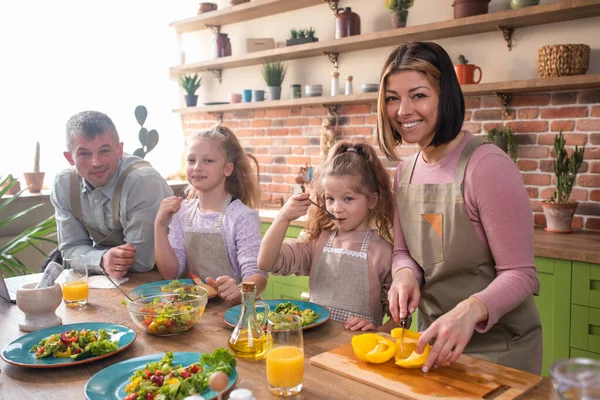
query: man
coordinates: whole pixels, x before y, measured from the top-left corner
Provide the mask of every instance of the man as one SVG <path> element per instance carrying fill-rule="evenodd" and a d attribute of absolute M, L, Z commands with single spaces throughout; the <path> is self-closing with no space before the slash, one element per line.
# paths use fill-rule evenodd
<path fill-rule="evenodd" d="M 66 140 L 67 150 L 62 154 L 73 167 L 61 172 L 56 176 L 50 197 L 56 213 L 59 249 L 64 259 L 84 255 L 91 273 L 100 274 L 103 267 L 111 277 L 122 278 L 130 271 L 143 272 L 150 271 L 154 266 L 154 241 L 153 230 L 154 220 L 161 201 L 174 194 L 166 182 L 150 164 L 139 157 L 123 154 L 123 144 L 111 119 L 105 114 L 94 111 L 85 111 L 70 117 L 66 127 Z"/>

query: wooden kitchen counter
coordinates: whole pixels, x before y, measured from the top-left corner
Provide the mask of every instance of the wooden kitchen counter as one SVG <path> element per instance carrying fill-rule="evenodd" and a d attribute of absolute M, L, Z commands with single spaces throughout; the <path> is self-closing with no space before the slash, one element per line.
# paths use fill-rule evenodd
<path fill-rule="evenodd" d="M 45 369 L 32 369 L 13 366 L 0 359 L 0 398 L 25 400 L 32 399 L 84 399 L 84 387 L 89 378 L 102 369 L 123 360 L 164 351 L 187 351 L 210 352 L 219 347 L 226 347 L 231 330 L 223 323 L 223 313 L 229 307 L 219 299 L 211 300 L 198 324 L 190 332 L 170 337 L 158 337 L 145 334 L 133 324 L 125 307 L 121 303 L 123 295 L 115 289 L 90 289 L 90 304 L 79 310 L 68 309 L 61 305 L 57 311 L 65 324 L 79 322 L 109 322 L 129 326 L 137 332 L 137 339 L 130 348 L 116 355 L 97 361 L 72 367 Z M 350 342 L 353 334 L 343 329 L 342 323 L 330 321 L 319 327 L 305 331 L 304 338 L 306 359 L 305 364 L 304 387 L 301 394 L 294 399 L 395 399 L 392 395 L 309 364 L 309 358 Z M 254 361 L 238 360 L 237 370 L 239 375 L 235 388 L 250 388 L 257 400 L 277 398 L 268 393 L 264 361 Z M 0 349 L 23 334 L 17 327 L 23 316 L 17 307 L 0 300 Z M 559 398 L 553 393 L 550 378 L 544 378 L 542 384 L 526 395 L 524 399 L 540 399 Z M 127 291 L 143 283 L 160 279 L 156 272 L 141 274 L 130 274 L 130 280 L 121 286 Z"/>

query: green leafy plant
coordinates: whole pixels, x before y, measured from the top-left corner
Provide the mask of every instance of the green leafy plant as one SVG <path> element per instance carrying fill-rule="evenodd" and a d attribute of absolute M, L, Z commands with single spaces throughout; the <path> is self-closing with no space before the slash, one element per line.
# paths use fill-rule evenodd
<path fill-rule="evenodd" d="M 156 147 L 159 140 L 159 136 L 158 132 L 154 129 L 149 131 L 143 126 L 147 117 L 148 113 L 146 107 L 142 105 L 135 107 L 134 114 L 137 121 L 140 126 L 140 130 L 138 134 L 138 137 L 141 144 L 141 147 L 135 150 L 133 154 L 139 157 L 144 158 L 146 154 Z"/>
<path fill-rule="evenodd" d="M 267 63 L 263 64 L 262 70 L 262 74 L 267 86 L 277 87 L 282 85 L 282 83 L 285 77 L 287 68 L 280 62 L 276 62 L 272 63 Z"/>
<path fill-rule="evenodd" d="M 290 39 L 297 39 L 298 37 L 298 30 L 297 30 L 294 28 L 292 28 L 290 32 Z"/>
<path fill-rule="evenodd" d="M 194 95 L 197 90 L 201 85 L 202 76 L 198 77 L 195 73 L 194 75 L 185 75 L 179 77 L 179 81 L 182 88 L 186 91 L 187 95 Z"/>
<path fill-rule="evenodd" d="M 306 35 L 306 30 L 300 29 L 302 30 L 298 30 L 298 37 L 299 39 L 308 37 Z"/>
<path fill-rule="evenodd" d="M 307 38 L 312 39 L 313 39 L 316 32 L 315 29 L 312 28 L 312 26 L 305 30 L 305 34 Z"/>
<path fill-rule="evenodd" d="M 414 5 L 414 0 L 385 0 L 385 5 L 387 9 L 393 12 L 402 11 L 403 11 L 407 10 Z"/>
<path fill-rule="evenodd" d="M 516 163 L 518 147 L 513 131 L 509 127 L 501 126 L 503 127 L 490 129 L 485 135 L 485 139 L 495 144 L 506 152 L 512 160 Z"/>
<path fill-rule="evenodd" d="M 568 202 L 576 177 L 583 162 L 585 147 L 580 148 L 576 146 L 571 157 L 565 148 L 566 141 L 561 130 L 554 140 L 554 149 L 556 154 L 556 158 L 553 162 L 553 167 L 556 178 L 556 189 L 553 195 L 549 201 L 554 203 L 565 204 Z"/>
<path fill-rule="evenodd" d="M 48 255 L 37 244 L 40 242 L 49 242 L 56 245 L 57 241 L 52 237 L 56 237 L 56 223 L 54 215 L 26 229 L 8 242 L 0 247 L 0 272 L 5 276 L 14 276 L 32 273 L 22 261 L 18 258 L 18 254 L 25 249 L 32 247 L 38 251 L 43 257 Z M 43 205 L 41 203 L 7 216 L 0 221 L 0 229 L 21 218 Z M 17 181 L 10 174 L 0 182 L 0 197 L 5 195 Z M 21 194 L 26 190 L 24 189 L 13 196 L 0 203 L 0 215 L 5 214 L 8 206 L 19 198 Z"/>
<path fill-rule="evenodd" d="M 461 64 L 468 64 L 468 59 L 466 59 L 464 55 L 462 55 L 462 54 L 458 56 L 458 63 Z"/>

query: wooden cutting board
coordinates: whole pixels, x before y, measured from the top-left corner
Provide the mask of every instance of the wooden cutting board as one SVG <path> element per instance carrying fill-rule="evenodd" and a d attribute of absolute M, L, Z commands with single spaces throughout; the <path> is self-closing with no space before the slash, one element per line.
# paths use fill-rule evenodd
<path fill-rule="evenodd" d="M 421 400 L 426 399 L 444 400 L 453 399 L 517 399 L 542 382 L 542 377 L 529 373 L 506 367 L 486 361 L 463 355 L 453 365 L 432 370 L 426 374 L 419 369 L 406 369 L 398 367 L 393 363 L 393 359 L 385 364 L 371 364 L 360 361 L 354 354 L 351 343 L 310 358 L 310 363 L 317 366 L 393 394 L 405 399 Z"/>

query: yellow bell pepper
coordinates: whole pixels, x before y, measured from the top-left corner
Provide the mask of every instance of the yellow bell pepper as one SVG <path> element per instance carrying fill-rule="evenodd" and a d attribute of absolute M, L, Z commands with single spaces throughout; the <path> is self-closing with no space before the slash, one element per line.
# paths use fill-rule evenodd
<path fill-rule="evenodd" d="M 132 383 L 126 385 L 126 393 L 131 393 L 137 389 L 137 388 L 140 383 L 142 379 L 142 377 L 140 376 L 136 378 L 131 382 Z"/>
<path fill-rule="evenodd" d="M 396 345 L 393 340 L 391 340 L 377 334 L 369 333 L 357 335 L 352 338 L 352 347 L 357 357 L 362 361 L 378 364 L 387 362 L 393 357 L 396 352 Z"/>
<path fill-rule="evenodd" d="M 424 351 L 420 354 L 416 353 L 417 342 L 421 335 L 420 333 L 408 330 L 405 330 L 404 335 L 404 344 L 401 343 L 402 331 L 403 328 L 396 328 L 391 331 L 392 337 L 397 338 L 396 347 L 397 349 L 395 357 L 395 365 L 405 368 L 420 368 L 426 361 L 431 349 L 429 344 L 426 345 Z"/>
<path fill-rule="evenodd" d="M 56 353 L 56 357 L 61 358 L 69 358 L 71 355 L 71 347 L 68 347 L 66 351 L 64 352 L 57 351 Z"/>

